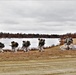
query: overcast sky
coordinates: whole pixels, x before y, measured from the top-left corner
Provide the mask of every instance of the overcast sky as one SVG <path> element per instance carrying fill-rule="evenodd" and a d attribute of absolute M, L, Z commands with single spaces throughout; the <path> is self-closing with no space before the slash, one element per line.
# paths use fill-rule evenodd
<path fill-rule="evenodd" d="M 66 0 L 0 0 L 0 32 L 19 33 L 34 33 L 49 34 L 60 34 L 71 33 L 75 33 L 76 31 L 76 1 L 72 0 L 71 1 L 69 0 L 70 1 Z"/>

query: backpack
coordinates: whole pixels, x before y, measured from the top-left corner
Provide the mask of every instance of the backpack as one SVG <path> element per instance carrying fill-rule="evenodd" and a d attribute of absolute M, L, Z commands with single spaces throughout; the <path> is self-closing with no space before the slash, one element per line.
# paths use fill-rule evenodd
<path fill-rule="evenodd" d="M 18 43 L 16 41 L 15 43 L 15 47 L 18 47 Z"/>
<path fill-rule="evenodd" d="M 24 42 L 23 45 L 23 47 L 27 47 L 27 42 Z"/>
<path fill-rule="evenodd" d="M 39 43 L 39 46 L 43 46 L 45 44 L 45 40 L 41 39 Z"/>
<path fill-rule="evenodd" d="M 41 45 L 42 43 L 42 47 L 45 43 L 45 40 L 42 40 Z"/>
<path fill-rule="evenodd" d="M 66 41 L 67 45 L 70 45 L 72 42 L 73 41 L 69 38 L 67 38 Z"/>
<path fill-rule="evenodd" d="M 0 42 L 0 48 L 4 48 L 6 46 L 4 44 Z"/>
<path fill-rule="evenodd" d="M 28 42 L 27 40 L 27 47 L 31 45 L 29 40 Z"/>

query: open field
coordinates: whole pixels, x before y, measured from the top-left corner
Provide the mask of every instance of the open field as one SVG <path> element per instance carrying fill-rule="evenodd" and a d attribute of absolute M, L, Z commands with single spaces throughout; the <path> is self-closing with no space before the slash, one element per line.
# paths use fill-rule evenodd
<path fill-rule="evenodd" d="M 76 50 L 66 50 L 64 51 L 60 50 L 59 46 L 55 46 L 57 47 L 54 47 L 46 49 L 45 50 L 44 52 L 38 52 L 37 50 L 35 51 L 26 52 L 20 51 L 16 53 L 10 52 L 8 52 L 0 53 L 0 75 L 76 75 Z M 76 39 L 74 39 L 74 44 L 76 44 Z"/>
<path fill-rule="evenodd" d="M 76 58 L 65 58 L 61 59 L 56 59 L 46 60 L 48 59 L 44 60 L 35 60 L 21 61 L 4 61 L 0 62 L 0 75 L 76 75 Z"/>

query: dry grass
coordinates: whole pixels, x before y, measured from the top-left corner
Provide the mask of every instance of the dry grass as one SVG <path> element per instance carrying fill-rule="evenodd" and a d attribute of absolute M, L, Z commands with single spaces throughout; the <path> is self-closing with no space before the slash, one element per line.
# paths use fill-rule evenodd
<path fill-rule="evenodd" d="M 4 61 L 0 62 L 0 75 L 75 75 L 76 73 L 76 58 L 71 58 L 73 59 L 69 58 L 62 58 L 64 59 L 58 58 L 60 59 L 56 59 L 46 60 L 48 59 L 44 60 L 35 60 L 21 61 L 11 61 L 7 62 L 9 61 Z"/>
<path fill-rule="evenodd" d="M 28 52 L 18 51 L 17 53 L 9 52 L 0 53 L 0 75 L 76 75 L 76 50 L 69 50 L 61 51 L 59 47 L 60 46 L 54 47 L 47 49 L 46 48 L 44 52 L 40 52 L 36 50 L 37 51 L 32 51 Z M 74 44 L 76 44 L 76 39 L 74 39 Z"/>
<path fill-rule="evenodd" d="M 34 60 L 42 59 L 40 60 L 44 59 L 48 59 L 57 58 L 72 57 L 73 58 L 74 57 L 75 59 L 76 55 L 76 50 L 66 50 L 64 51 L 60 50 L 59 46 L 51 48 L 48 49 L 44 49 L 46 50 L 43 52 L 41 52 L 37 51 L 39 50 L 26 52 L 20 51 L 19 51 L 16 53 L 12 52 L 8 52 L 0 53 L 0 61 L 19 61 L 20 60 L 21 61 L 28 60 L 32 60 L 36 59 Z"/>

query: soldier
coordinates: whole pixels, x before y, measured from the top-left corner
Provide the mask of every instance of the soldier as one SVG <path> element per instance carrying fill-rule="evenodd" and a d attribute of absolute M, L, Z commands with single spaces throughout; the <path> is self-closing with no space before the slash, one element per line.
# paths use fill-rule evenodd
<path fill-rule="evenodd" d="M 14 41 L 12 41 L 10 47 L 11 45 L 12 51 L 18 52 L 17 51 L 18 43 Z"/>
<path fill-rule="evenodd" d="M 3 49 L 1 49 L 5 47 L 5 45 L 4 44 L 0 42 L 0 51 L 3 52 Z"/>
<path fill-rule="evenodd" d="M 23 41 L 22 48 L 24 51 L 24 52 L 28 52 L 30 50 L 28 49 L 31 44 L 30 45 L 30 41 Z"/>
<path fill-rule="evenodd" d="M 39 52 L 41 52 L 45 50 L 43 48 L 45 44 L 45 39 L 37 39 L 39 40 L 38 49 L 39 47 Z"/>
<path fill-rule="evenodd" d="M 70 49 L 70 45 L 73 43 L 73 39 L 72 38 L 67 36 L 64 42 L 65 42 L 65 46 L 66 44 L 68 51 Z"/>

